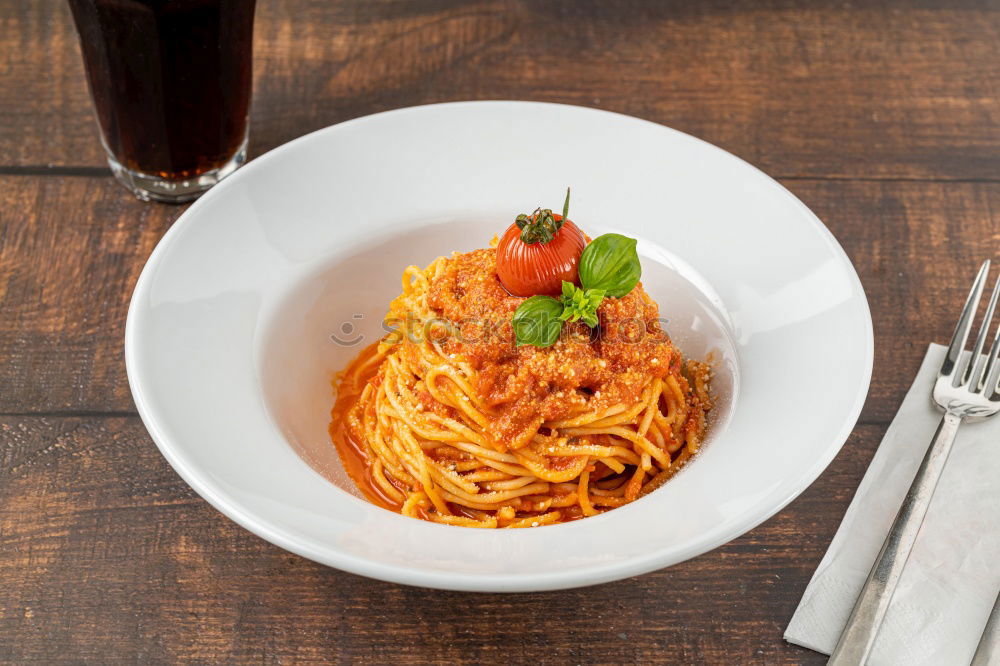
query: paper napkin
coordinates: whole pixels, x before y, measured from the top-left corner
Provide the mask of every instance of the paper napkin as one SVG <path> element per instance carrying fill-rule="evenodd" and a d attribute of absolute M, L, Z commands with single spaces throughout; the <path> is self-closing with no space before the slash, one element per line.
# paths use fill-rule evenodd
<path fill-rule="evenodd" d="M 963 423 L 868 662 L 871 666 L 920 665 L 969 665 L 1000 586 L 1000 414 L 990 420 Z M 917 376 L 880 445 L 829 548 L 813 576 L 784 635 L 787 641 L 827 654 L 833 650 L 857 598 L 941 418 L 930 397 L 933 383 L 947 348 L 932 343 Z"/>

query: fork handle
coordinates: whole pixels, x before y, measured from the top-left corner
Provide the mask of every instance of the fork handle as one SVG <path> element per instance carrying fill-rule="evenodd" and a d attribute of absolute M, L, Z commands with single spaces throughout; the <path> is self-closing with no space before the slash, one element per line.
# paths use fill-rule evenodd
<path fill-rule="evenodd" d="M 970 666 L 989 666 L 1000 662 L 1000 594 L 999 592 Z"/>
<path fill-rule="evenodd" d="M 962 417 L 947 411 L 938 428 L 903 502 L 836 647 L 827 664 L 835 666 L 858 666 L 865 664 L 923 520 L 962 421 Z"/>

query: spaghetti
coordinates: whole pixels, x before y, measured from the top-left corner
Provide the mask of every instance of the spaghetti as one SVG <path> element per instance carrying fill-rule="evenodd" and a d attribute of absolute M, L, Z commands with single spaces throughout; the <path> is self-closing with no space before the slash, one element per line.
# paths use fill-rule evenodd
<path fill-rule="evenodd" d="M 411 265 L 403 273 L 402 294 L 392 302 L 386 321 L 394 331 L 364 351 L 339 377 L 330 433 L 350 475 L 371 501 L 406 515 L 445 524 L 473 527 L 534 527 L 586 517 L 624 505 L 658 488 L 691 458 L 703 440 L 710 403 L 708 364 L 683 359 L 659 324 L 659 310 L 640 285 L 621 298 L 606 298 L 597 310 L 600 324 L 594 330 L 580 322 L 566 324 L 558 341 L 549 347 L 515 346 L 510 318 L 522 299 L 511 296 L 496 278 L 496 250 L 490 248 L 438 258 L 423 270 Z"/>

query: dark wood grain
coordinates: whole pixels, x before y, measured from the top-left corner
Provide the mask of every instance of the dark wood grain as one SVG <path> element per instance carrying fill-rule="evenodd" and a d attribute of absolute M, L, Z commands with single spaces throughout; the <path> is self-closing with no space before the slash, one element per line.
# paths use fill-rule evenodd
<path fill-rule="evenodd" d="M 1000 9 L 995 2 L 910 3 L 890 0 L 855 3 L 778 0 L 757 3 L 624 0 L 608 4 L 594 0 L 511 0 L 403 2 L 399 0 L 258 1 L 251 150 L 255 155 L 311 130 L 354 117 L 401 106 L 454 100 L 510 98 L 565 102 L 623 112 L 660 122 L 709 140 L 779 176 L 1000 179 Z M 104 166 L 73 27 L 65 3 L 0 0 L 0 64 L 5 90 L 14 92 L 0 120 L 0 166 Z"/>
<path fill-rule="evenodd" d="M 0 176 L 0 313 L 0 412 L 102 411 L 133 410 L 124 370 L 123 346 L 125 318 L 131 293 L 146 258 L 181 209 L 174 207 L 141 204 L 109 177 L 78 177 Z"/>
<path fill-rule="evenodd" d="M 0 307 L 6 314 L 0 322 L 0 413 L 131 412 L 133 408 L 125 374 L 122 350 L 125 317 L 131 292 L 145 258 L 181 209 L 135 202 L 111 179 L 86 177 L 0 176 Z M 947 341 L 968 284 L 980 262 L 996 250 L 998 225 L 993 211 L 1000 211 L 1000 184 L 789 180 L 785 184 L 825 220 L 857 267 L 871 304 L 876 334 L 876 362 L 871 395 L 861 419 L 869 423 L 890 420 L 930 341 Z"/>
<path fill-rule="evenodd" d="M 0 418 L 0 602 L 0 661 L 50 661 L 55 655 L 92 662 L 173 661 L 295 663 L 333 659 L 342 663 L 492 662 L 497 663 L 644 663 L 781 664 L 820 663 L 816 655 L 783 643 L 780 637 L 801 593 L 832 536 L 884 428 L 860 426 L 828 471 L 788 509 L 752 532 L 711 553 L 660 572 L 597 587 L 541 594 L 479 595 L 417 589 L 368 580 L 312 563 L 268 544 L 228 521 L 195 495 L 167 465 L 136 418 Z"/>

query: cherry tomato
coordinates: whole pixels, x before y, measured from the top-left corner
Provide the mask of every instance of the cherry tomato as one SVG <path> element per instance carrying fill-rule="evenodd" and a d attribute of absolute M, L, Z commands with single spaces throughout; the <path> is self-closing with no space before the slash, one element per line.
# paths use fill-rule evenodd
<path fill-rule="evenodd" d="M 502 285 L 514 296 L 550 295 L 560 295 L 562 281 L 577 282 L 579 258 L 586 244 L 585 236 L 572 221 L 566 219 L 548 242 L 525 243 L 522 239 L 522 229 L 515 223 L 506 230 L 497 247 L 497 273 Z M 551 214 L 557 223 L 563 220 L 561 215 Z"/>

